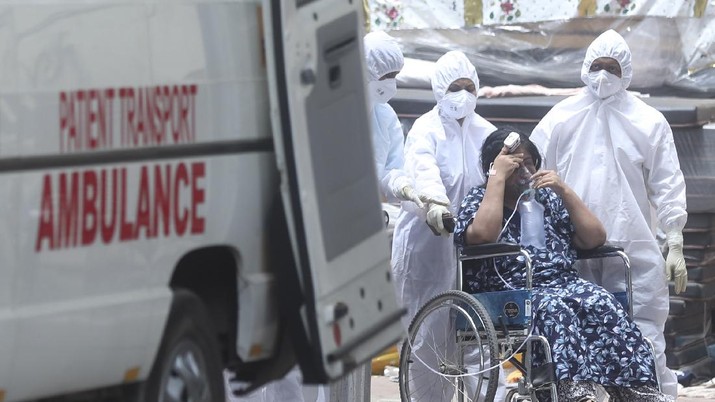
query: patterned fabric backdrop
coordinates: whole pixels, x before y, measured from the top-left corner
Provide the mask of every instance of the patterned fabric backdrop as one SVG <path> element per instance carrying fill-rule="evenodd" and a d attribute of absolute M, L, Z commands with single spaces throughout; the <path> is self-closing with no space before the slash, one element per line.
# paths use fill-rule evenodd
<path fill-rule="evenodd" d="M 440 28 L 459 28 L 481 24 L 487 25 L 546 21 L 588 16 L 623 16 L 642 15 L 672 17 L 698 17 L 715 15 L 715 0 L 683 0 L 679 1 L 667 0 L 367 0 L 369 7 L 369 22 L 372 30 Z"/>

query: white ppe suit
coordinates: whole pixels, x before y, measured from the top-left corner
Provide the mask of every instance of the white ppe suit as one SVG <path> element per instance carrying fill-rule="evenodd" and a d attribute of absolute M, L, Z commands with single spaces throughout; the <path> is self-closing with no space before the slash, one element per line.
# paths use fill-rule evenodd
<path fill-rule="evenodd" d="M 669 294 L 664 261 L 655 237 L 658 225 L 664 232 L 682 231 L 687 219 L 685 187 L 670 126 L 662 114 L 626 91 L 632 77 L 631 54 L 624 38 L 610 29 L 597 38 L 588 49 L 582 66 L 581 77 L 588 87 L 579 94 L 566 99 L 554 106 L 535 128 L 530 138 L 542 152 L 544 168 L 554 170 L 576 192 L 603 223 L 607 231 L 607 243 L 623 247 L 632 264 L 634 318 L 644 335 L 653 341 L 656 351 L 656 363 L 663 393 L 677 396 L 677 380 L 665 363 L 663 330 L 669 309 Z M 608 259 L 581 264 L 582 275 L 612 291 L 624 290 L 624 277 L 617 261 Z M 617 60 L 621 67 L 620 87 L 613 91 L 605 87 L 619 81 L 616 76 L 609 77 L 610 83 L 598 85 L 593 77 L 606 72 L 589 73 L 592 62 L 599 57 L 609 57 Z"/>
<path fill-rule="evenodd" d="M 417 119 L 408 134 L 405 146 L 405 171 L 413 179 L 418 192 L 432 198 L 449 202 L 449 209 L 455 216 L 465 195 L 470 188 L 485 183 L 480 166 L 480 154 L 483 141 L 496 127 L 471 110 L 464 119 L 462 125 L 439 108 L 439 103 L 453 82 L 461 78 L 469 78 L 478 90 L 479 81 L 475 68 L 462 52 L 452 51 L 442 56 L 436 63 L 431 85 L 438 106 Z M 403 203 L 395 225 L 392 253 L 392 271 L 398 299 L 409 311 L 402 321 L 406 329 L 419 308 L 433 297 L 455 287 L 457 257 L 452 237 L 436 236 L 425 223 L 426 217 L 424 209 L 419 209 L 412 203 Z M 445 384 L 444 390 L 436 383 L 431 389 L 434 395 L 426 400 L 449 400 L 451 392 Z M 415 353 L 430 347 L 416 344 L 412 347 Z M 435 327 L 445 328 L 447 324 L 434 322 Z"/>
<path fill-rule="evenodd" d="M 392 107 L 385 102 L 395 94 L 386 91 L 380 80 L 384 75 L 400 71 L 404 64 L 403 55 L 396 41 L 387 34 L 381 31 L 368 33 L 364 38 L 365 55 L 368 78 L 368 96 L 370 103 L 369 113 L 372 121 L 372 141 L 377 175 L 381 191 L 389 202 L 398 201 L 398 194 L 406 186 L 411 186 L 411 182 L 402 169 L 404 161 L 403 154 L 404 134 L 398 118 Z M 384 80 L 387 85 L 395 85 L 395 78 Z"/>

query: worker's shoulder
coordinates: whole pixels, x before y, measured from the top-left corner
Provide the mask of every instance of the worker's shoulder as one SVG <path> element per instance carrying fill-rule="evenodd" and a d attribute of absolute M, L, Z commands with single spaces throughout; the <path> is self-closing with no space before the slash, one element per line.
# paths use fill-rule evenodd
<path fill-rule="evenodd" d="M 397 115 L 393 107 L 388 103 L 376 103 L 373 105 L 373 109 L 376 115 L 381 116 L 388 116 L 397 118 Z"/>
<path fill-rule="evenodd" d="M 562 121 L 568 118 L 573 118 L 580 115 L 580 112 L 585 112 L 594 104 L 594 100 L 585 93 L 580 93 L 575 95 L 569 96 L 557 102 L 545 115 L 542 120 L 542 122 L 548 122 L 552 120 Z"/>
<path fill-rule="evenodd" d="M 430 128 L 441 128 L 442 125 L 438 110 L 436 107 L 418 117 L 414 122 L 410 130 L 411 131 L 422 131 L 427 132 L 434 131 Z"/>
<path fill-rule="evenodd" d="M 650 104 L 639 97 L 631 93 L 627 93 L 627 96 L 623 99 L 618 107 L 618 109 L 627 114 L 636 116 L 640 119 L 654 121 L 667 122 L 667 120 L 663 113 L 656 106 Z"/>

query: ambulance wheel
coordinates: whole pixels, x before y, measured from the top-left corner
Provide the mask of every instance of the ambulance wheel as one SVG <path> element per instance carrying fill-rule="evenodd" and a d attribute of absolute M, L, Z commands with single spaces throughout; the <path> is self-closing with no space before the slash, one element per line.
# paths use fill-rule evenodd
<path fill-rule="evenodd" d="M 213 331 L 208 312 L 203 302 L 192 292 L 184 290 L 175 290 L 172 306 L 160 347 L 149 376 L 143 388 L 141 400 L 145 402 L 204 402 L 225 401 L 225 395 L 221 361 L 219 351 L 218 340 Z"/>

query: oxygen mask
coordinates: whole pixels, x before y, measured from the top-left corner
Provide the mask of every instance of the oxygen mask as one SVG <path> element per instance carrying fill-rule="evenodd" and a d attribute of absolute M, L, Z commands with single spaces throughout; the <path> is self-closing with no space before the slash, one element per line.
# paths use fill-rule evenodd
<path fill-rule="evenodd" d="M 522 163 L 516 172 L 517 176 L 517 182 L 521 190 L 525 191 L 533 188 L 533 181 L 531 180 L 532 172 L 525 166 Z"/>
<path fill-rule="evenodd" d="M 520 193 L 530 198 L 533 196 L 533 181 L 530 179 L 534 172 L 532 172 L 522 163 L 515 172 L 516 176 L 516 184 Z M 519 134 L 515 132 L 511 132 L 504 141 L 504 145 L 509 149 L 509 153 L 512 153 L 517 150 L 521 143 Z"/>

